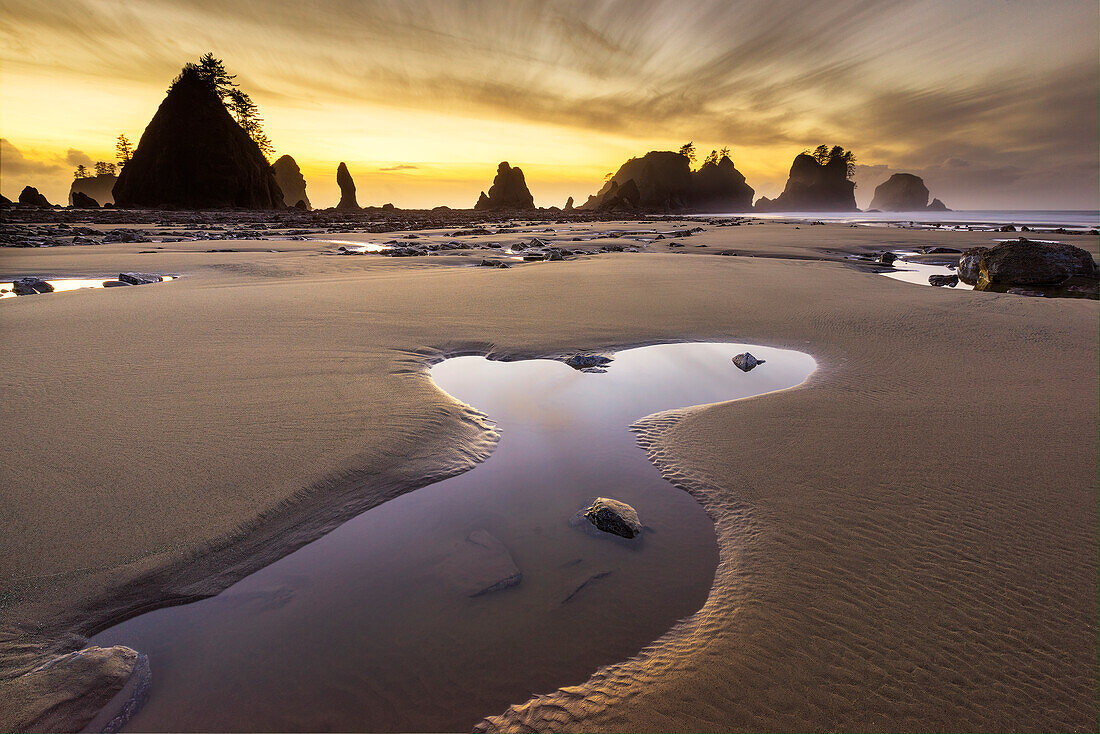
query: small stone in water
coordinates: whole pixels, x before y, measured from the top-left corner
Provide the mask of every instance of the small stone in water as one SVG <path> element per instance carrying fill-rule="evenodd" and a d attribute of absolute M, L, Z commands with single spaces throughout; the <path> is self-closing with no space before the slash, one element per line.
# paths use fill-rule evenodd
<path fill-rule="evenodd" d="M 759 360 L 750 353 L 747 352 L 736 355 L 732 358 L 734 365 L 744 372 L 750 371 L 760 364 L 766 363 L 766 360 Z"/>

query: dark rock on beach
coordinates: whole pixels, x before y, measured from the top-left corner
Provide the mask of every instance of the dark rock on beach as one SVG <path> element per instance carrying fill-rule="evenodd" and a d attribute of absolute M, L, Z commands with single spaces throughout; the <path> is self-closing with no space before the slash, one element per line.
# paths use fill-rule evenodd
<path fill-rule="evenodd" d="M 956 273 L 951 275 L 930 275 L 928 279 L 930 285 L 942 287 L 954 287 L 958 285 L 959 281 L 959 277 Z"/>
<path fill-rule="evenodd" d="M 130 272 L 125 272 L 118 275 L 118 281 L 132 285 L 140 285 L 158 283 L 162 281 L 162 277 L 158 275 Z"/>
<path fill-rule="evenodd" d="M 114 203 L 113 188 L 117 180 L 117 175 L 109 173 L 104 173 L 93 176 L 74 179 L 71 185 L 68 200 L 69 205 L 76 207 L 75 197 L 78 193 L 83 194 L 97 201 L 97 206 Z"/>
<path fill-rule="evenodd" d="M 1075 295 L 1095 298 L 1100 277 L 1100 270 L 1090 253 L 1072 245 L 1057 243 L 1042 243 L 1022 238 L 1001 243 L 991 248 L 980 247 L 969 250 L 960 258 L 958 273 L 959 279 L 981 291 L 1008 291 L 1012 287 L 1033 286 L 1051 295 Z M 1060 293 L 1055 289 L 1068 289 L 1071 293 Z"/>
<path fill-rule="evenodd" d="M 30 295 L 54 292 L 54 287 L 41 278 L 32 276 L 14 279 L 12 291 L 17 295 Z"/>
<path fill-rule="evenodd" d="M 641 534 L 642 527 L 635 509 L 627 504 L 613 499 L 598 497 L 583 512 L 583 517 L 599 530 L 625 538 L 632 539 Z"/>
<path fill-rule="evenodd" d="M 115 203 L 118 207 L 198 209 L 232 207 L 248 209 L 283 208 L 282 194 L 266 160 L 256 144 L 231 116 L 211 86 L 194 69 L 185 69 L 174 83 L 144 132 L 131 159 L 122 169 L 113 190 Z"/>

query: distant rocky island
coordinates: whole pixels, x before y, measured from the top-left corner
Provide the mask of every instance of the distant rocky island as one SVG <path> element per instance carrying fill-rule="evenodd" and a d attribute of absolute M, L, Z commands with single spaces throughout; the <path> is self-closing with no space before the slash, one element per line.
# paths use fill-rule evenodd
<path fill-rule="evenodd" d="M 922 178 L 908 173 L 896 173 L 877 187 L 869 209 L 881 211 L 949 211 L 944 203 L 937 198 L 928 203 L 930 193 Z"/>
<path fill-rule="evenodd" d="M 186 64 L 143 133 L 131 159 L 128 149 L 118 176 L 96 163 L 96 175 L 88 175 L 81 165 L 70 187 L 67 204 L 74 208 L 116 207 L 162 209 L 314 209 L 306 192 L 306 180 L 293 156 L 283 155 L 270 165 L 265 154 L 274 149 L 260 128 L 255 106 L 235 85 L 219 60 L 208 54 L 197 64 Z M 575 210 L 610 213 L 852 212 L 856 211 L 853 153 L 839 146 L 819 146 L 795 156 L 783 192 L 773 200 L 763 196 L 753 202 L 755 191 L 737 169 L 726 149 L 711 152 L 697 170 L 692 170 L 695 146 L 690 142 L 678 151 L 653 151 L 627 161 Z M 888 212 L 919 211 L 950 211 L 940 199 L 932 198 L 922 178 L 911 173 L 896 173 L 876 188 L 869 210 Z M 491 186 L 481 193 L 473 207 L 475 211 L 529 211 L 537 208 L 522 169 L 501 161 Z M 336 210 L 362 211 L 347 163 L 340 163 L 335 174 L 341 197 Z M 54 207 L 35 187 L 27 186 L 16 203 L 0 198 L 0 206 Z M 560 211 L 575 211 L 572 196 Z"/>
<path fill-rule="evenodd" d="M 839 146 L 828 149 L 823 145 L 812 153 L 804 152 L 795 157 L 784 191 L 774 200 L 762 197 L 756 202 L 755 209 L 762 212 L 783 211 L 858 211 L 854 197 L 855 183 L 851 180 L 853 155 Z"/>
<path fill-rule="evenodd" d="M 633 158 L 624 163 L 596 194 L 589 196 L 580 209 L 605 211 L 680 212 L 746 212 L 752 210 L 752 199 L 754 192 L 728 156 L 707 160 L 699 170 L 691 172 L 689 156 L 681 152 L 665 151 L 650 151 L 640 158 Z"/>
<path fill-rule="evenodd" d="M 499 163 L 495 178 L 488 191 L 488 196 L 483 190 L 473 208 L 479 211 L 506 210 L 528 210 L 535 209 L 533 197 L 528 188 L 522 170 L 518 167 L 511 167 L 507 161 Z"/>

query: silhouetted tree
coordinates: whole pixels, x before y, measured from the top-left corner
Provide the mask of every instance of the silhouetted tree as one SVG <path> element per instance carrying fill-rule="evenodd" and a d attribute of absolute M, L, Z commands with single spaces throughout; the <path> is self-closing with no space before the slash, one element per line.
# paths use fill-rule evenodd
<path fill-rule="evenodd" d="M 696 150 L 693 141 L 682 146 L 679 151 L 679 154 L 685 156 L 690 162 L 694 163 L 696 160 Z"/>
<path fill-rule="evenodd" d="M 719 151 L 718 156 L 719 160 L 725 157 L 729 158 L 731 152 L 729 147 L 724 147 Z"/>
<path fill-rule="evenodd" d="M 704 161 L 704 165 L 711 164 L 717 164 L 719 160 L 719 154 L 717 150 L 712 149 L 712 150 L 706 157 Z"/>
<path fill-rule="evenodd" d="M 86 166 L 82 164 L 78 165 L 74 173 L 74 178 L 77 179 L 89 178 L 90 175 Z"/>
<path fill-rule="evenodd" d="M 97 175 L 115 175 L 116 171 L 116 166 L 114 164 L 103 161 L 99 161 L 94 164 L 95 174 Z"/>
<path fill-rule="evenodd" d="M 130 142 L 125 134 L 120 134 L 117 139 L 116 146 L 116 156 L 120 166 L 124 166 L 129 162 L 132 157 L 132 148 Z"/>
<path fill-rule="evenodd" d="M 613 176 L 613 172 L 608 172 L 604 177 L 605 182 L 606 181 L 610 181 Z"/>
<path fill-rule="evenodd" d="M 200 57 L 198 64 L 190 63 L 185 64 L 179 75 L 172 82 L 169 91 L 186 75 L 193 74 L 210 88 L 221 100 L 227 109 L 241 127 L 257 145 L 266 158 L 274 152 L 274 147 L 262 129 L 263 118 L 258 115 L 258 108 L 247 93 L 239 89 L 239 85 L 234 80 L 237 76 L 229 74 L 225 67 L 224 62 L 209 52 Z"/>
<path fill-rule="evenodd" d="M 842 146 L 836 145 L 831 148 L 823 144 L 811 151 L 804 151 L 804 154 L 810 155 L 821 165 L 827 165 L 835 161 L 842 161 L 845 165 L 847 179 L 854 176 L 856 159 L 853 153 L 849 150 L 845 150 Z"/>
<path fill-rule="evenodd" d="M 263 118 L 259 116 L 258 108 L 248 95 L 239 89 L 231 89 L 227 95 L 226 101 L 227 109 L 242 128 L 257 145 L 266 158 L 275 150 L 262 129 Z"/>

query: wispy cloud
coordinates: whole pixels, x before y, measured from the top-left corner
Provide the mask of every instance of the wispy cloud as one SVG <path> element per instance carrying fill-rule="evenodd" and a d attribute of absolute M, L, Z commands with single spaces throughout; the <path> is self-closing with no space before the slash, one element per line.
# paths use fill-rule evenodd
<path fill-rule="evenodd" d="M 407 164 L 401 164 L 385 167 L 378 168 L 379 171 L 388 172 L 411 170 L 419 170 L 419 166 Z"/>

